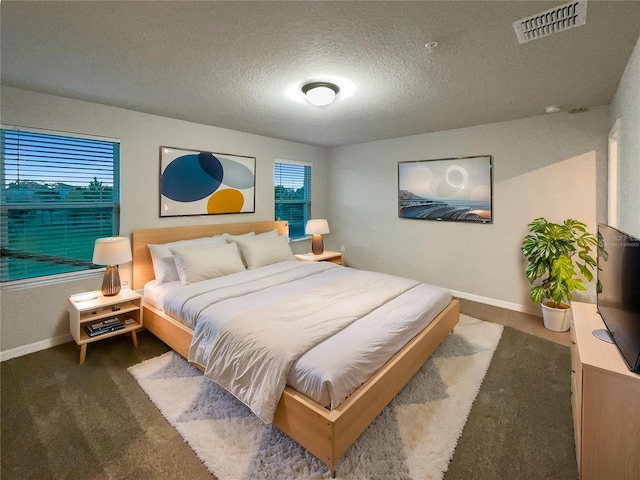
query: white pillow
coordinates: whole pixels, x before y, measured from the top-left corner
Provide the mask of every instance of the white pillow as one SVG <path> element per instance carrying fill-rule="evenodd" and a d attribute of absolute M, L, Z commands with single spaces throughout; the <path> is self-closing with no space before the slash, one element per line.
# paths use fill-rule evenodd
<path fill-rule="evenodd" d="M 268 236 L 243 239 L 237 239 L 236 242 L 249 269 L 256 268 L 284 261 L 295 259 L 286 236 L 277 236 Z"/>
<path fill-rule="evenodd" d="M 255 237 L 255 232 L 249 232 L 245 234 L 235 235 L 233 235 L 228 233 L 224 233 L 221 237 L 225 238 L 228 243 L 233 242 L 237 239 L 249 238 L 250 237 Z"/>
<path fill-rule="evenodd" d="M 183 240 L 162 244 L 148 244 L 152 260 L 155 277 L 157 284 L 163 284 L 172 281 L 176 281 L 180 279 L 175 264 L 170 248 L 175 247 L 183 247 L 206 244 L 209 245 L 225 245 L 227 241 L 221 236 L 214 236 L 212 237 L 205 237 L 187 240 Z"/>
<path fill-rule="evenodd" d="M 185 247 L 171 248 L 178 274 L 182 285 L 186 285 L 208 279 L 219 277 L 246 270 L 239 255 L 237 247 L 234 243 L 221 245 L 200 245 Z"/>
<path fill-rule="evenodd" d="M 257 237 L 273 237 L 278 236 L 278 230 L 276 229 L 270 231 L 254 235 Z"/>

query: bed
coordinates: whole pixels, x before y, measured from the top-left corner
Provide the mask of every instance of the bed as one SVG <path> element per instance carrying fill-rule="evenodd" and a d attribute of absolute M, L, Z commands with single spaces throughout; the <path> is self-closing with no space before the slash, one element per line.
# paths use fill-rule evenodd
<path fill-rule="evenodd" d="M 414 336 L 389 360 L 367 380 L 344 400 L 332 409 L 327 408 L 322 400 L 314 399 L 287 385 L 278 400 L 273 417 L 273 424 L 296 441 L 324 463 L 333 474 L 338 460 L 359 436 L 407 382 L 454 327 L 459 318 L 459 303 L 453 299 L 422 329 Z M 279 235 L 288 234 L 288 222 L 266 221 L 139 230 L 133 232 L 133 289 L 142 289 L 149 282 L 155 278 L 149 245 L 224 234 L 239 235 L 247 232 L 264 233 L 276 230 Z M 195 331 L 159 307 L 150 297 L 146 296 L 143 306 L 143 318 L 144 326 L 183 357 L 188 358 Z M 342 267 L 331 265 L 339 271 Z M 316 266 L 316 269 L 330 270 Z M 336 270 L 329 273 L 341 273 Z"/>

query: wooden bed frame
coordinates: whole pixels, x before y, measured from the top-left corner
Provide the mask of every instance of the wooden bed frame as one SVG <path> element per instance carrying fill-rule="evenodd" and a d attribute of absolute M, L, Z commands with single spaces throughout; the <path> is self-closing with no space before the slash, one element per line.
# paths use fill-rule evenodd
<path fill-rule="evenodd" d="M 435 349 L 453 329 L 459 318 L 459 303 L 454 299 L 434 320 L 337 408 L 329 410 L 302 394 L 287 386 L 278 404 L 273 423 L 324 463 L 334 476 L 337 461 L 423 364 Z M 288 234 L 288 223 L 281 221 L 253 222 L 164 228 L 160 229 L 137 230 L 133 232 L 133 289 L 142 289 L 145 283 L 153 279 L 154 275 L 148 244 L 158 244 L 225 233 L 238 234 L 252 231 L 260 233 L 278 229 L 279 234 Z M 143 326 L 186 359 L 194 331 L 153 306 L 143 303 Z"/>

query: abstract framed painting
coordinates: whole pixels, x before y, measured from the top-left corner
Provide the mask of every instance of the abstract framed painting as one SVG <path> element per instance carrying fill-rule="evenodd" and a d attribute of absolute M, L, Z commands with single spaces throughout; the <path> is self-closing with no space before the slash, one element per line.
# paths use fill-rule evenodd
<path fill-rule="evenodd" d="M 255 177 L 256 159 L 253 157 L 160 146 L 160 217 L 224 214 L 247 213 L 255 213 Z"/>
<path fill-rule="evenodd" d="M 427 220 L 465 222 L 487 224 L 493 223 L 492 197 L 493 193 L 493 174 L 492 155 L 398 162 L 398 216 L 401 218 Z"/>

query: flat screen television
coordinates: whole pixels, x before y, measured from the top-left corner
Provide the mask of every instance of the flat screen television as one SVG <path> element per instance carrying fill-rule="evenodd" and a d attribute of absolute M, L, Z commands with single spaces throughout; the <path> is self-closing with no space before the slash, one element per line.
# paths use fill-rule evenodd
<path fill-rule="evenodd" d="M 636 373 L 640 373 L 640 240 L 632 236 L 605 224 L 599 224 L 598 230 L 597 309 L 605 324 L 608 331 L 630 370 Z"/>

